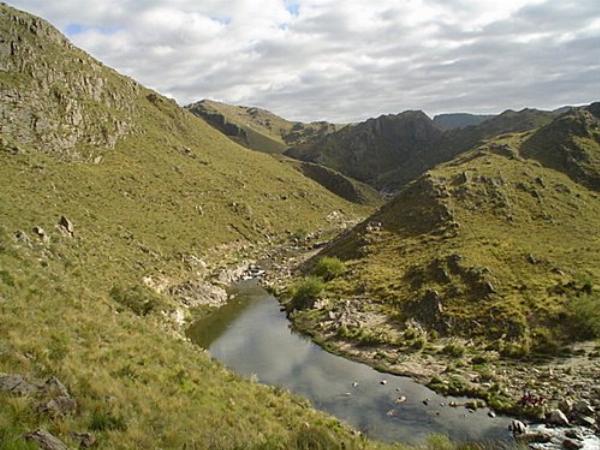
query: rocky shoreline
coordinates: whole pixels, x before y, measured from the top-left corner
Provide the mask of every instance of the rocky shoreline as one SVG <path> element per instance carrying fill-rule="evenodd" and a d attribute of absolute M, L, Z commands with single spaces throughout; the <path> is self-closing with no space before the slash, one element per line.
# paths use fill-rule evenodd
<path fill-rule="evenodd" d="M 600 388 L 592 381 L 600 378 L 600 358 L 594 356 L 598 349 L 592 344 L 583 344 L 574 349 L 570 357 L 527 362 L 501 358 L 496 354 L 486 355 L 484 372 L 480 363 L 435 352 L 401 352 L 389 346 L 366 346 L 338 337 L 331 325 L 332 317 L 344 320 L 365 317 L 365 312 L 351 302 L 344 303 L 343 312 L 329 307 L 325 300 L 319 307 L 327 311 L 328 320 L 314 322 L 300 321 L 290 314 L 290 323 L 298 331 L 309 336 L 319 345 L 336 354 L 371 366 L 381 371 L 409 377 L 441 394 L 467 397 L 480 400 L 446 406 L 476 409 L 485 405 L 498 414 L 505 414 L 515 418 L 512 431 L 517 441 L 534 449 L 600 449 Z M 280 294 L 284 292 L 291 278 L 302 264 L 316 254 L 325 242 L 321 233 L 315 233 L 302 240 L 290 240 L 280 245 L 255 251 L 255 256 L 208 272 L 202 283 L 191 290 L 199 301 L 187 301 L 186 308 L 193 309 L 202 305 L 223 306 L 229 299 L 227 287 L 243 280 L 256 279 L 267 289 Z M 190 323 L 188 319 L 178 323 L 178 329 L 184 339 L 185 328 Z M 495 398 L 490 401 L 489 391 L 500 392 L 501 402 Z M 182 289 L 178 294 L 184 299 L 186 290 Z M 442 340 L 437 347 L 441 349 L 445 344 Z M 465 360 L 457 365 L 459 359 Z"/>
<path fill-rule="evenodd" d="M 439 340 L 436 351 L 426 352 L 422 351 L 404 352 L 390 346 L 367 346 L 338 337 L 333 321 L 350 320 L 366 316 L 359 305 L 345 302 L 341 312 L 324 300 L 316 305 L 325 312 L 323 321 L 300 320 L 293 314 L 289 315 L 292 326 L 298 331 L 311 337 L 315 343 L 336 354 L 371 366 L 380 371 L 409 377 L 441 394 L 467 397 L 480 400 L 460 405 L 447 405 L 453 407 L 461 406 L 471 409 L 487 406 L 496 414 L 504 414 L 515 418 L 516 425 L 512 430 L 516 440 L 533 449 L 600 449 L 600 388 L 594 380 L 600 379 L 600 360 L 596 343 L 577 344 L 568 356 L 525 361 L 500 357 L 496 352 L 467 351 L 467 355 L 459 357 L 444 354 L 441 350 L 449 343 Z M 317 252 L 304 249 L 290 255 L 278 264 L 272 264 L 260 280 L 265 287 L 280 294 L 285 291 L 290 278 L 301 264 Z"/>

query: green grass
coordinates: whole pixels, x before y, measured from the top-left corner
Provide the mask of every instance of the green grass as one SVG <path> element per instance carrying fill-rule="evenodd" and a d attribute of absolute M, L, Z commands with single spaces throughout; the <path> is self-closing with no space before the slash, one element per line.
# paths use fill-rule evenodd
<path fill-rule="evenodd" d="M 572 325 L 573 334 L 579 339 L 600 339 L 600 295 L 597 293 L 592 294 L 586 294 L 575 297 L 570 300 L 567 305 L 568 316 Z"/>
<path fill-rule="evenodd" d="M 288 310 L 302 310 L 310 308 L 313 306 L 315 301 L 325 288 L 325 284 L 319 277 L 309 276 L 297 282 L 291 289 L 289 294 L 290 298 L 288 305 Z"/>
<path fill-rule="evenodd" d="M 338 258 L 334 257 L 324 257 L 320 258 L 313 268 L 311 272 L 314 276 L 322 278 L 325 281 L 330 281 L 342 275 L 346 270 L 345 264 Z"/>
<path fill-rule="evenodd" d="M 494 145 L 485 145 L 436 168 L 412 184 L 370 218 L 339 238 L 316 258 L 337 257 L 345 262 L 346 272 L 329 285 L 326 291 L 331 298 L 358 298 L 375 312 L 389 316 L 399 333 L 403 331 L 407 319 L 417 318 L 428 332 L 428 339 L 459 337 L 470 339 L 479 348 L 492 346 L 506 356 L 520 358 L 535 353 L 556 353 L 575 340 L 596 337 L 597 281 L 600 277 L 600 198 L 592 191 L 561 173 L 516 156 L 523 136 L 514 135 L 497 139 Z M 443 306 L 438 319 L 433 316 L 430 309 L 420 310 L 430 292 L 435 292 Z M 370 222 L 382 222 L 382 229 L 376 232 L 368 231 Z M 496 148 L 504 145 L 513 150 L 497 153 Z M 572 331 L 577 329 L 585 331 L 577 337 Z M 447 352 L 460 353 L 452 345 Z"/>
<path fill-rule="evenodd" d="M 297 229 L 334 228 L 327 218 L 334 210 L 349 219 L 369 211 L 344 201 L 273 157 L 244 149 L 175 104 L 121 76 L 71 46 L 48 24 L 1 5 L 0 30 L 7 39 L 19 39 L 19 53 L 7 61 L 12 71 L 0 73 L 0 87 L 24 93 L 19 105 L 3 104 L 13 116 L 0 144 L 0 372 L 42 379 L 55 375 L 66 385 L 78 403 L 77 413 L 51 420 L 35 413 L 35 399 L 2 396 L 0 403 L 0 432 L 3 448 L 26 448 L 19 436 L 41 426 L 76 448 L 70 432 L 94 431 L 100 448 L 256 448 L 269 444 L 273 448 L 295 448 L 305 426 L 355 444 L 359 448 L 375 446 L 354 436 L 350 430 L 291 394 L 251 382 L 230 372 L 175 333 L 168 317 L 182 306 L 168 292 L 172 286 L 203 276 L 195 261 L 203 258 L 210 273 L 284 241 Z M 62 214 L 70 218 L 76 230 L 73 237 L 63 235 L 56 226 Z M 34 116 L 56 128 L 42 131 L 20 115 Z M 84 120 L 77 128 L 70 125 L 67 110 L 80 110 Z M 39 240 L 31 230 L 42 226 L 50 241 Z M 127 131 L 117 133 L 117 121 L 127 122 Z M 107 144 L 104 135 L 116 137 L 114 148 Z M 104 84 L 95 95 L 92 88 L 99 80 Z M 42 82 L 47 76 L 55 77 L 51 87 Z"/>

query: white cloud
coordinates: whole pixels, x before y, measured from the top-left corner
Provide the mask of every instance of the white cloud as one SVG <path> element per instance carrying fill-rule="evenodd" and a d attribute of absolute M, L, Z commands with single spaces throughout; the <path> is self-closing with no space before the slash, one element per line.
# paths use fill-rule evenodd
<path fill-rule="evenodd" d="M 323 119 L 346 121 L 407 109 L 424 109 L 428 112 L 456 111 L 491 112 L 527 106 L 551 108 L 566 103 L 578 104 L 596 100 L 600 87 L 600 8 L 598 0 L 381 0 L 366 2 L 362 0 L 99 0 L 83 7 L 80 0 L 13 0 L 13 5 L 43 16 L 65 31 L 71 31 L 70 39 L 102 61 L 185 104 L 205 97 L 264 107 L 289 118 L 307 120 Z"/>

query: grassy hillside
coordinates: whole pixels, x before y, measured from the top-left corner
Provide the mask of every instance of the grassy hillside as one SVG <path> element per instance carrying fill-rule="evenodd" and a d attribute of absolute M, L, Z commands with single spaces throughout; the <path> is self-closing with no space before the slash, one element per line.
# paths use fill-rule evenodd
<path fill-rule="evenodd" d="M 0 374 L 17 374 L 32 380 L 58 376 L 77 403 L 64 414 L 38 408 L 43 396 L 23 396 L 0 392 L 0 449 L 28 448 L 20 435 L 42 426 L 74 448 L 79 444 L 74 432 L 92 432 L 99 448 L 312 448 L 316 445 L 362 447 L 368 445 L 334 420 L 311 409 L 305 402 L 284 392 L 238 378 L 172 332 L 175 319 L 184 308 L 174 293 L 182 283 L 201 282 L 205 275 L 300 230 L 334 226 L 326 219 L 333 210 L 348 218 L 363 212 L 271 157 L 244 149 L 174 103 L 105 67 L 68 43 L 55 29 L 42 20 L 3 5 L 0 9 L 0 97 L 1 136 L 0 152 Z"/>
<path fill-rule="evenodd" d="M 341 128 L 341 126 L 322 122 L 315 122 L 308 124 L 297 122 L 290 122 L 263 109 L 235 106 L 208 100 L 204 100 L 185 107 L 195 115 L 201 118 L 234 141 L 250 149 L 278 156 L 290 146 L 311 141 Z M 308 178 L 314 180 L 326 189 L 340 197 L 354 203 L 375 207 L 381 203 L 381 197 L 374 189 L 358 181 L 343 175 L 331 169 L 317 164 L 305 162 L 298 162 L 282 156 L 280 160 L 293 167 Z"/>
<path fill-rule="evenodd" d="M 600 191 L 600 103 L 594 103 L 588 107 L 582 108 L 574 108 L 540 129 L 525 142 L 523 154 L 527 157 L 537 160 L 546 166 L 565 173 L 574 180 L 584 184 L 593 190 Z"/>
<path fill-rule="evenodd" d="M 332 124 L 325 122 L 302 123 L 289 121 L 261 108 L 237 106 L 209 100 L 202 100 L 186 107 L 189 111 L 205 120 L 210 124 L 240 144 L 251 149 L 268 153 L 283 153 L 289 146 L 312 140 L 343 128 L 343 125 Z"/>
<path fill-rule="evenodd" d="M 482 122 L 478 125 L 445 130 L 421 111 L 408 111 L 395 115 L 387 115 L 350 126 L 316 140 L 300 144 L 286 151 L 286 155 L 302 160 L 319 163 L 383 190 L 396 191 L 439 163 L 445 162 L 493 137 L 503 133 L 521 132 L 534 129 L 550 122 L 557 113 L 528 109 L 516 112 L 509 110 Z"/>
<path fill-rule="evenodd" d="M 477 348 L 491 347 L 505 354 L 527 354 L 531 352 L 553 352 L 577 340 L 600 336 L 600 296 L 597 285 L 600 274 L 600 197 L 561 173 L 519 157 L 522 136 L 514 135 L 483 146 L 434 169 L 407 186 L 397 197 L 364 222 L 334 241 L 321 255 L 336 256 L 346 261 L 347 271 L 327 285 L 327 295 L 337 305 L 349 300 L 361 310 L 383 319 L 373 322 L 333 323 L 331 332 L 354 339 L 362 333 L 380 335 L 380 342 L 401 347 L 412 344 L 406 341 L 406 331 L 418 323 L 432 339 L 457 336 L 471 339 Z M 313 312 L 313 319 L 327 321 L 327 311 Z"/>
<path fill-rule="evenodd" d="M 324 166 L 316 164 L 283 157 L 282 161 L 290 165 L 295 168 L 307 177 L 315 181 L 330 191 L 342 198 L 354 203 L 372 206 L 380 206 L 384 201 L 377 191 L 370 186 L 346 176 L 334 170 Z"/>

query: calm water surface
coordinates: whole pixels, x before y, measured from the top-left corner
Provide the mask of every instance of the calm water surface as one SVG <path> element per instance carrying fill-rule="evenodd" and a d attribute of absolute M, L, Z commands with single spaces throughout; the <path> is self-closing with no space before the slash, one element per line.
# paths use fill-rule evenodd
<path fill-rule="evenodd" d="M 458 441 L 509 441 L 510 437 L 507 427 L 511 419 L 505 417 L 489 418 L 487 408 L 473 413 L 462 407 L 453 408 L 446 406 L 450 401 L 463 402 L 465 398 L 443 397 L 408 378 L 380 373 L 365 365 L 329 353 L 299 334 L 291 331 L 288 320 L 280 309 L 277 300 L 254 282 L 245 282 L 236 287 L 237 298 L 204 320 L 192 325 L 189 334 L 195 343 L 209 350 L 214 357 L 238 373 L 249 376 L 255 374 L 260 382 L 283 387 L 310 399 L 314 406 L 335 416 L 375 439 L 417 443 L 433 433 L 443 433 Z M 405 402 L 397 405 L 396 400 L 402 396 L 407 397 Z M 387 380 L 387 384 L 381 385 L 380 380 Z M 427 406 L 422 402 L 429 398 Z"/>

